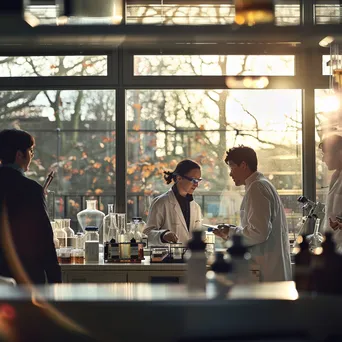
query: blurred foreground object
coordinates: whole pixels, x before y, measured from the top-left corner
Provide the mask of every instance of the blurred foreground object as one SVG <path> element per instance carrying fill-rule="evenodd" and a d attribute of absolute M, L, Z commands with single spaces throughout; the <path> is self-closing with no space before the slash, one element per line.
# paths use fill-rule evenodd
<path fill-rule="evenodd" d="M 124 18 L 124 14 L 125 4 L 123 0 L 55 0 L 54 2 L 46 3 L 42 2 L 41 4 L 34 0 L 25 0 L 24 15 L 24 19 L 30 26 L 34 27 L 40 25 L 48 25 L 52 24 L 59 25 L 118 25 L 122 23 Z M 43 12 L 44 16 L 40 16 Z"/>
<path fill-rule="evenodd" d="M 252 26 L 256 24 L 265 23 L 273 23 L 275 18 L 273 0 L 235 0 L 235 23 L 239 25 L 245 25 Z"/>
<path fill-rule="evenodd" d="M 124 0 L 96 0 L 98 1 L 90 0 L 57 0 L 58 12 L 57 25 L 72 24 L 115 24 L 113 25 L 121 24 L 123 18 L 124 8 Z"/>
<path fill-rule="evenodd" d="M 7 277 L 4 277 L 0 276 L 0 285 L 3 284 L 16 286 L 17 283 L 16 283 L 15 279 Z"/>

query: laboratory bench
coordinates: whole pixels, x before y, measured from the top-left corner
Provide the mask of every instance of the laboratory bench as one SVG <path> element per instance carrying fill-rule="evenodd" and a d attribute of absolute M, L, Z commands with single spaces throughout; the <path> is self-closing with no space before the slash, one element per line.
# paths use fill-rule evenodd
<path fill-rule="evenodd" d="M 184 279 L 186 271 L 186 263 L 178 264 L 149 263 L 147 260 L 146 262 L 139 263 L 103 263 L 93 264 L 61 264 L 62 275 L 63 283 L 128 283 L 181 283 Z"/>
<path fill-rule="evenodd" d="M 97 264 L 61 264 L 62 276 L 63 283 L 175 283 L 179 284 L 184 283 L 186 274 L 186 263 L 150 263 L 148 256 L 140 263 L 107 263 L 101 262 Z M 256 266 L 251 266 L 251 274 L 258 280 L 259 276 L 259 268 Z"/>
<path fill-rule="evenodd" d="M 341 315 L 342 297 L 299 295 L 293 282 L 281 282 L 236 286 L 228 290 L 225 298 L 217 298 L 215 288 L 208 284 L 206 292 L 200 293 L 189 292 L 185 285 L 169 284 L 136 284 L 132 283 L 100 284 L 68 284 L 48 285 L 30 289 L 26 287 L 4 285 L 0 287 L 0 321 L 3 325 L 4 316 L 19 334 L 24 337 L 21 341 L 38 341 L 42 340 L 57 341 L 142 341 L 157 342 L 227 341 L 342 341 Z"/>

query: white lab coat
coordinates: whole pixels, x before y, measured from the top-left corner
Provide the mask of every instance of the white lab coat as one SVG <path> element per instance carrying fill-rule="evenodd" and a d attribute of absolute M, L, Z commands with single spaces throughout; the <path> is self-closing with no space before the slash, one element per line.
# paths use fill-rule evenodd
<path fill-rule="evenodd" d="M 334 231 L 330 226 L 329 221 L 329 217 L 334 221 L 336 216 L 342 216 L 342 172 L 338 171 L 334 171 L 336 172 L 332 175 L 332 179 L 329 187 L 329 191 L 326 199 L 325 210 L 325 215 L 323 228 L 323 232 L 329 232 L 333 233 L 333 238 L 336 244 L 338 250 L 341 251 L 342 247 L 342 230 L 338 230 Z"/>
<path fill-rule="evenodd" d="M 260 266 L 260 280 L 265 282 L 272 281 L 287 281 L 292 279 L 291 268 L 290 249 L 287 222 L 283 206 L 279 196 L 273 185 L 259 172 L 254 172 L 246 181 L 246 192 L 241 205 L 240 215 L 241 221 L 241 227 L 234 228 L 234 233 L 244 236 L 244 242 L 249 248 L 252 263 Z"/>
<path fill-rule="evenodd" d="M 158 245 L 162 244 L 161 235 L 167 230 L 174 232 L 179 238 L 178 242 L 181 243 L 186 244 L 191 236 L 191 231 L 195 229 L 196 225 L 200 226 L 202 217 L 201 216 L 201 208 L 194 200 L 190 202 L 190 223 L 189 232 L 181 208 L 172 189 L 154 199 L 150 208 L 144 233 L 148 236 L 149 245 Z"/>

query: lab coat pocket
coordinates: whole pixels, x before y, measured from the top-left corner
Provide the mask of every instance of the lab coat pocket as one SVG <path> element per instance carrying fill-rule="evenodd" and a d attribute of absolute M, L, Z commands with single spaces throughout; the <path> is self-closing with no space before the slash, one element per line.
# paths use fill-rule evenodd
<path fill-rule="evenodd" d="M 338 216 L 342 214 L 342 194 L 335 194 L 333 204 L 332 211 L 335 216 L 338 215 Z M 335 219 L 335 217 L 332 217 L 332 219 Z"/>
<path fill-rule="evenodd" d="M 247 225 L 247 218 L 245 216 L 245 210 L 240 210 L 240 212 L 241 226 L 243 227 Z"/>
<path fill-rule="evenodd" d="M 175 234 L 179 236 L 180 224 L 177 222 L 172 222 L 170 228 L 169 226 L 170 231 L 174 232 Z"/>

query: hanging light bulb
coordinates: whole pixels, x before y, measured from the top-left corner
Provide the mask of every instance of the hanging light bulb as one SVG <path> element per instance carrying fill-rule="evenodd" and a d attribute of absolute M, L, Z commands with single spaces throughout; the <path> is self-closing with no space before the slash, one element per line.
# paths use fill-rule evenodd
<path fill-rule="evenodd" d="M 235 0 L 235 23 L 239 25 L 245 25 L 252 26 L 256 24 L 263 23 L 270 23 L 274 22 L 275 15 L 274 12 L 274 7 L 273 0 Z"/>

